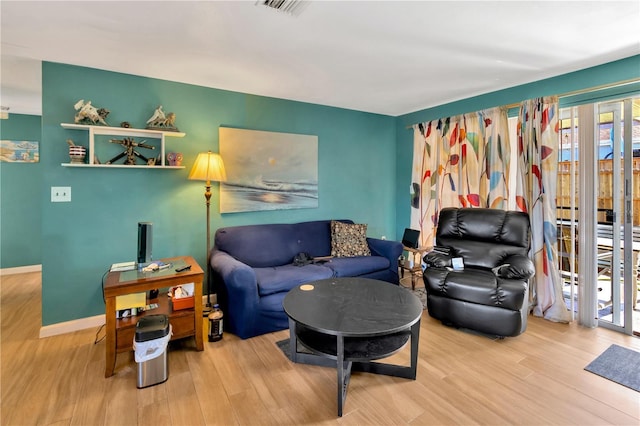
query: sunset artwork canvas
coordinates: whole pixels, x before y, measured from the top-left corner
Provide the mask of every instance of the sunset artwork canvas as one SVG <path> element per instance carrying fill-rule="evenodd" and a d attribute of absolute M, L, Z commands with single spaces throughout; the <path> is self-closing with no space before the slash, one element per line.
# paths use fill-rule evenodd
<path fill-rule="evenodd" d="M 228 179 L 220 184 L 220 213 L 309 208 L 318 208 L 318 136 L 239 129 L 220 127 L 219 131 L 220 141 L 220 154 L 223 159 Z"/>

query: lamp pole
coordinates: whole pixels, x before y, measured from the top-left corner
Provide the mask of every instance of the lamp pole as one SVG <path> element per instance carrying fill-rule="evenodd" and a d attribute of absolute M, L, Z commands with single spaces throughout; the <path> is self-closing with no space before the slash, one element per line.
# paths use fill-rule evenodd
<path fill-rule="evenodd" d="M 206 182 L 205 198 L 206 208 L 206 257 L 205 278 L 207 286 L 207 300 L 206 313 L 203 309 L 203 315 L 207 315 L 212 309 L 210 295 L 211 290 L 209 269 L 210 255 L 210 211 L 211 187 L 211 183 L 209 179 Z"/>
<path fill-rule="evenodd" d="M 204 277 L 207 285 L 207 309 L 202 311 L 206 317 L 211 310 L 211 302 L 210 298 L 211 290 L 211 275 L 209 269 L 210 256 L 211 252 L 210 218 L 211 180 L 221 182 L 226 180 L 226 174 L 223 161 L 219 154 L 215 154 L 210 151 L 206 153 L 199 153 L 188 178 L 191 180 L 200 180 L 206 182 L 205 188 L 206 220 L 206 264 Z"/>

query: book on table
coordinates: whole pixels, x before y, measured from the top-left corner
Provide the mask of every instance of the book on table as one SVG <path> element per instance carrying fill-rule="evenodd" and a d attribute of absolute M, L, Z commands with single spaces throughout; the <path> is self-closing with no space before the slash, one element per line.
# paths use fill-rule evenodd
<path fill-rule="evenodd" d="M 127 262 L 115 263 L 111 265 L 110 272 L 127 271 L 136 269 L 136 262 L 134 261 L 131 261 Z"/>

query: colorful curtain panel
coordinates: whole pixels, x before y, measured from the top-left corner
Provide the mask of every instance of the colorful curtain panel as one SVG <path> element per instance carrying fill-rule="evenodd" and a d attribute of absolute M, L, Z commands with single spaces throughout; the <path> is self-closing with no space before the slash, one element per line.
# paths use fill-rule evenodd
<path fill-rule="evenodd" d="M 562 283 L 559 275 L 558 266 L 556 215 L 556 194 L 558 131 L 558 99 L 555 96 L 524 101 L 520 108 L 517 132 L 518 155 L 517 160 L 517 185 L 516 201 L 517 209 L 529 213 L 532 233 L 531 252 L 537 274 L 530 280 L 530 303 L 533 309 L 533 314 L 556 322 L 570 322 L 570 314 L 563 301 L 562 292 Z"/>
<path fill-rule="evenodd" d="M 488 207 L 507 210 L 508 198 L 508 182 L 510 150 L 509 146 L 507 113 L 505 108 L 496 108 L 483 111 L 421 123 L 414 126 L 414 145 L 411 193 L 411 227 L 421 231 L 420 246 L 429 246 L 433 244 L 439 211 L 445 207 Z"/>

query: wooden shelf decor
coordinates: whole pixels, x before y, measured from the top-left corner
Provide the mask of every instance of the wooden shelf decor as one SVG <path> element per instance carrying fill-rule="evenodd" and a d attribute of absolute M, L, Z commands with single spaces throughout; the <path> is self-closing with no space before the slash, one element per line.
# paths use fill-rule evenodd
<path fill-rule="evenodd" d="M 185 136 L 185 133 L 179 132 L 156 130 L 115 127 L 65 123 L 61 123 L 62 128 L 73 130 L 79 130 L 88 132 L 89 145 L 88 152 L 88 163 L 62 163 L 62 167 L 92 167 L 115 168 L 137 168 L 160 169 L 183 169 L 185 166 L 170 166 L 166 164 L 165 145 L 165 137 L 172 137 L 181 138 Z M 95 163 L 96 153 L 95 138 L 98 135 L 147 138 L 150 139 L 158 139 L 160 142 L 160 164 L 151 165 L 104 164 Z"/>

